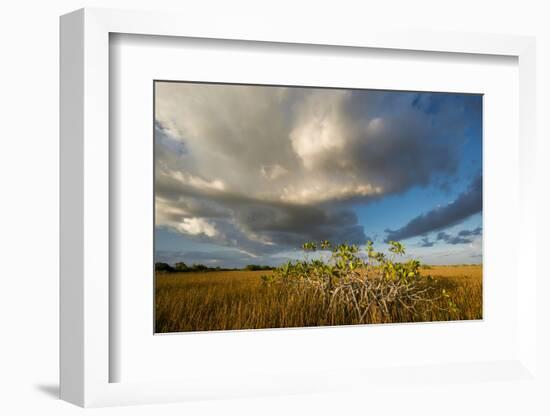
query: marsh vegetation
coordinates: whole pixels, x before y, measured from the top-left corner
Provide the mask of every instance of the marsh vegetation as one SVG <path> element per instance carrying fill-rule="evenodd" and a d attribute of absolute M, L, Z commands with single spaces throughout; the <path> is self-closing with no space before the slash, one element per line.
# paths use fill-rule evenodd
<path fill-rule="evenodd" d="M 171 332 L 248 329 L 412 322 L 461 320 L 482 319 L 482 265 L 424 266 L 414 259 L 407 258 L 404 246 L 397 242 L 390 242 L 387 252 L 376 252 L 370 242 L 363 251 L 357 246 L 344 244 L 333 247 L 326 241 L 318 244 L 308 243 L 303 246 L 307 256 L 302 260 L 286 263 L 272 270 L 243 270 L 167 272 L 159 271 L 156 275 L 156 332 Z"/>

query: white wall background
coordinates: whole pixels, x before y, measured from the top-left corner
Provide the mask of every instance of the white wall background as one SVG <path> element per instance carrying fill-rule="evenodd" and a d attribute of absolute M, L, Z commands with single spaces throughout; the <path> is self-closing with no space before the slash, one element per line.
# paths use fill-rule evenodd
<path fill-rule="evenodd" d="M 0 205 L 0 313 L 2 333 L 0 344 L 0 413 L 10 415 L 39 413 L 61 415 L 81 413 L 81 409 L 57 400 L 58 370 L 58 63 L 58 16 L 83 6 L 167 10 L 176 10 L 195 14 L 208 25 L 208 16 L 215 14 L 227 16 L 241 14 L 280 21 L 282 25 L 326 25 L 328 31 L 336 31 L 343 25 L 367 26 L 373 23 L 448 30 L 534 35 L 538 36 L 538 84 L 539 176 L 540 202 L 539 242 L 540 258 L 545 259 L 543 251 L 550 247 L 542 240 L 548 234 L 549 188 L 550 129 L 545 119 L 550 113 L 550 14 L 545 1 L 466 0 L 456 1 L 427 0 L 345 1 L 230 1 L 108 0 L 68 1 L 8 0 L 3 2 L 0 14 L 0 121 L 0 187 L 2 194 Z M 374 408 L 369 407 L 368 392 L 361 397 L 341 393 L 332 395 L 223 401 L 92 410 L 101 415 L 148 414 L 155 411 L 164 414 L 232 414 L 245 415 L 377 413 L 382 414 L 500 414 L 549 414 L 549 406 L 533 399 L 542 393 L 529 387 L 500 383 L 482 391 L 474 386 L 459 384 L 445 391 L 435 384 L 430 392 L 412 390 L 410 395 L 396 400 L 388 387 L 386 407 Z M 549 331 L 540 331 L 544 349 L 550 352 Z M 540 303 L 541 312 L 548 323 L 549 305 Z M 544 281 L 538 292 L 548 293 L 550 285 Z M 548 358 L 540 354 L 541 363 L 548 367 Z"/>

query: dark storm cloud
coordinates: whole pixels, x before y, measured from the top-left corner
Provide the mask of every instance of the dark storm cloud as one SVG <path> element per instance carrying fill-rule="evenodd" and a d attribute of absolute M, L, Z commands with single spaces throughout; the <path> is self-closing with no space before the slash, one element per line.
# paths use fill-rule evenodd
<path fill-rule="evenodd" d="M 451 235 L 445 232 L 439 232 L 436 238 L 438 241 L 442 241 L 448 244 L 454 245 L 471 243 L 474 239 L 471 237 L 480 236 L 482 233 L 482 227 L 478 227 L 472 230 L 462 230 L 457 233 L 457 235 Z"/>
<path fill-rule="evenodd" d="M 460 236 L 456 236 L 448 235 L 450 234 L 444 232 L 440 232 L 437 236 L 437 240 L 439 241 L 443 241 L 448 244 L 454 245 L 461 244 L 466 244 L 471 242 L 472 240 Z"/>
<path fill-rule="evenodd" d="M 421 239 L 420 246 L 423 247 L 430 247 L 434 246 L 435 242 L 431 241 L 430 241 L 428 237 L 424 237 Z"/>
<path fill-rule="evenodd" d="M 395 230 L 387 230 L 387 236 L 386 241 L 393 240 L 401 240 L 429 233 L 435 231 L 443 229 L 456 224 L 474 214 L 481 212 L 482 208 L 482 176 L 478 175 L 471 183 L 466 191 L 462 193 L 451 203 L 445 206 L 436 208 L 413 219 L 402 228 Z"/>
<path fill-rule="evenodd" d="M 480 227 L 478 227 L 472 230 L 461 230 L 458 234 L 458 236 L 465 237 L 474 236 L 478 236 L 482 234 L 482 228 Z"/>
<path fill-rule="evenodd" d="M 328 240 L 336 244 L 344 243 L 364 244 L 367 240 L 363 227 L 359 225 L 357 215 L 349 208 L 326 205 L 306 205 L 275 201 L 267 201 L 249 196 L 223 190 L 197 189 L 179 184 L 169 178 L 163 178 L 161 174 L 157 181 L 156 191 L 159 222 L 176 228 L 187 218 L 203 218 L 217 231 L 208 236 L 198 227 L 196 235 L 188 235 L 192 239 L 203 242 L 213 240 L 224 245 L 239 247 L 254 254 L 271 253 L 281 249 L 281 247 L 296 248 L 308 241 Z M 190 229 L 184 229 L 188 234 L 192 234 Z M 164 205 L 170 208 L 164 209 Z"/>
<path fill-rule="evenodd" d="M 408 103 L 415 94 L 407 94 L 393 99 L 386 98 L 382 103 L 373 104 L 372 99 L 352 96 L 345 110 L 350 113 L 371 112 L 373 117 L 357 131 L 347 158 L 351 159 L 369 181 L 382 189 L 384 195 L 401 192 L 417 185 L 426 186 L 434 179 L 434 174 L 454 175 L 457 169 L 459 160 L 457 151 L 463 143 L 464 118 L 453 108 L 442 108 L 437 118 L 428 116 L 425 112 L 419 111 Z M 396 112 L 394 107 L 399 107 L 400 111 Z M 454 128 L 448 127 L 456 123 Z M 439 120 L 446 120 L 442 124 Z"/>
<path fill-rule="evenodd" d="M 426 94 L 317 89 L 254 87 L 181 83 L 156 83 L 155 166 L 156 225 L 170 228 L 190 238 L 238 248 L 257 255 L 295 247 L 306 241 L 327 239 L 335 243 L 344 242 L 362 244 L 368 239 L 351 205 L 359 200 L 363 202 L 403 192 L 414 186 L 432 185 L 435 177 L 446 178 L 456 174 L 467 125 L 461 100 Z"/>

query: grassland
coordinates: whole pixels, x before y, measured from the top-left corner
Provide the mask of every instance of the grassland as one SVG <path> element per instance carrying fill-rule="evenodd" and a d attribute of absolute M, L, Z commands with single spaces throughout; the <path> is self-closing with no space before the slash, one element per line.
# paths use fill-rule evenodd
<path fill-rule="evenodd" d="M 156 332 L 171 332 L 248 329 L 358 324 L 349 310 L 343 309 L 327 316 L 324 302 L 315 293 L 306 291 L 297 294 L 280 286 L 265 285 L 260 276 L 271 273 L 264 271 L 224 271 L 226 272 L 182 273 L 156 273 Z M 413 314 L 397 305 L 392 307 L 391 319 L 383 319 L 374 309 L 363 323 L 385 323 L 482 319 L 482 267 L 478 265 L 461 265 L 459 266 L 434 266 L 422 270 L 422 276 L 431 276 L 430 283 L 439 294 L 444 289 L 447 295 L 436 300 L 435 307 Z M 450 310 L 446 307 L 450 299 L 457 308 Z"/>

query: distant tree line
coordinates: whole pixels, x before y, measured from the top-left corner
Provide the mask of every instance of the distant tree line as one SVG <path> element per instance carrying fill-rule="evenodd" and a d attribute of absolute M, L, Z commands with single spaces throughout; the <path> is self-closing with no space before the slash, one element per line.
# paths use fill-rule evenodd
<path fill-rule="evenodd" d="M 268 266 L 266 265 L 262 265 L 250 264 L 246 266 L 245 266 L 244 270 L 253 271 L 275 270 L 275 267 Z"/>
<path fill-rule="evenodd" d="M 198 272 L 221 271 L 230 271 L 239 270 L 256 271 L 273 270 L 274 267 L 263 265 L 258 265 L 254 264 L 246 265 L 243 269 L 235 268 L 223 268 L 218 266 L 214 267 L 209 267 L 203 264 L 193 264 L 190 266 L 183 262 L 176 262 L 173 266 L 167 263 L 163 262 L 155 262 L 155 271 L 160 272 L 168 273 L 181 272 Z"/>

